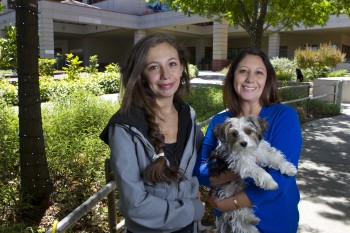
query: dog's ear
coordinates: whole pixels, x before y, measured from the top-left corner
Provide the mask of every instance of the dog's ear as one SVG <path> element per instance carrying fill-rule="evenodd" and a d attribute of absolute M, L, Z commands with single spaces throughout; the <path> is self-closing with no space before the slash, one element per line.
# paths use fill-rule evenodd
<path fill-rule="evenodd" d="M 227 124 L 226 120 L 225 122 L 217 126 L 216 127 L 214 130 L 214 136 L 216 136 L 221 142 L 225 143 L 227 141 L 226 138 L 225 129 Z"/>
<path fill-rule="evenodd" d="M 247 119 L 250 122 L 254 125 L 257 130 L 257 132 L 259 140 L 263 140 L 262 139 L 268 127 L 268 125 L 267 121 L 263 119 L 258 116 L 248 116 Z"/>
<path fill-rule="evenodd" d="M 259 117 L 258 120 L 261 130 L 262 133 L 264 134 L 266 131 L 268 127 L 268 125 L 267 121 Z"/>

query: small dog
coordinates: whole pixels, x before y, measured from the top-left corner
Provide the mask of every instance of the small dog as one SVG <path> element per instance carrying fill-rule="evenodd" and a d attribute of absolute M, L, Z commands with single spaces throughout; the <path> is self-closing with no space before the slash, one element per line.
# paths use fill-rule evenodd
<path fill-rule="evenodd" d="M 209 157 L 209 170 L 211 176 L 217 176 L 223 171 L 227 169 L 231 170 L 238 174 L 239 178 L 215 188 L 215 194 L 218 199 L 223 199 L 241 191 L 246 187 L 245 178 L 251 177 L 257 186 L 267 190 L 273 190 L 278 188 L 278 184 L 273 179 L 262 167 L 267 167 L 279 170 L 283 174 L 290 176 L 296 175 L 297 171 L 296 167 L 285 159 L 284 155 L 262 138 L 268 126 L 267 122 L 258 116 L 249 116 L 240 118 L 228 118 L 225 122 L 214 129 L 214 135 L 219 139 L 219 144 Z M 255 225 L 260 221 L 254 214 L 252 208 L 241 208 L 240 210 L 224 212 L 219 222 L 218 233 L 225 233 L 229 232 L 240 233 L 244 233 L 259 232 Z"/>

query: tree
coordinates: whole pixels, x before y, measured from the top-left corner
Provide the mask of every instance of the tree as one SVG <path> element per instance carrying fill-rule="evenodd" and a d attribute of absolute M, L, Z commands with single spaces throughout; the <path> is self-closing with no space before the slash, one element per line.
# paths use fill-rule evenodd
<path fill-rule="evenodd" d="M 52 191 L 52 183 L 49 176 L 48 167 L 45 150 L 42 123 L 40 93 L 38 67 L 39 50 L 38 21 L 38 4 L 37 0 L 16 0 L 16 7 L 17 48 L 18 80 L 19 112 L 20 171 L 20 195 L 21 211 L 23 219 L 40 220 L 44 212 L 49 205 L 49 197 Z"/>
<path fill-rule="evenodd" d="M 240 26 L 249 34 L 251 42 L 251 46 L 257 48 L 261 48 L 262 40 L 263 36 L 282 30 L 292 30 L 293 28 L 302 26 L 311 27 L 315 25 L 325 25 L 329 18 L 329 15 L 333 13 L 350 13 L 350 0 L 295 0 L 291 1 L 279 0 L 251 0 L 247 1 L 241 0 L 161 0 L 159 1 L 169 6 L 176 11 L 181 11 L 188 15 L 195 14 L 213 19 L 218 21 L 225 20 L 230 24 Z M 148 2 L 153 2 L 156 0 L 148 0 Z"/>

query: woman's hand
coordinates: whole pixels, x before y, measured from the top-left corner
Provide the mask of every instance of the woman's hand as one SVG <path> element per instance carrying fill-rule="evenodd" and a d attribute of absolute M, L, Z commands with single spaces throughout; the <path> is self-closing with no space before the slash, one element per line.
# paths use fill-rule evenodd
<path fill-rule="evenodd" d="M 212 207 L 217 209 L 222 212 L 229 211 L 233 210 L 234 208 L 232 205 L 232 197 L 230 197 L 220 200 L 215 197 L 215 193 L 211 191 L 210 192 L 207 199 L 208 202 Z"/>
<path fill-rule="evenodd" d="M 210 182 L 211 185 L 215 187 L 216 186 L 223 184 L 236 179 L 238 176 L 237 174 L 230 170 L 226 170 L 222 172 L 221 172 L 219 176 L 212 176 L 209 178 Z"/>
<path fill-rule="evenodd" d="M 210 191 L 207 200 L 210 205 L 215 208 L 221 211 L 222 212 L 237 210 L 237 209 L 242 208 L 251 207 L 253 204 L 245 193 L 244 191 L 237 193 L 232 196 L 222 199 L 221 200 L 217 199 L 214 192 Z"/>

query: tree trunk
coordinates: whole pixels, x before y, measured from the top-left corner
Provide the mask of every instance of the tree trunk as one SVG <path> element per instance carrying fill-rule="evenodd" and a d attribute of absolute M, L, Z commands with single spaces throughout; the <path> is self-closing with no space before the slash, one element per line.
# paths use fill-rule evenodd
<path fill-rule="evenodd" d="M 252 24 L 253 28 L 249 28 L 247 31 L 250 36 L 251 47 L 254 48 L 261 49 L 262 45 L 263 32 L 263 28 Z"/>
<path fill-rule="evenodd" d="M 40 220 L 44 212 L 49 205 L 49 197 L 52 191 L 52 184 L 49 175 L 44 143 L 42 123 L 40 93 L 38 68 L 39 48 L 38 23 L 38 5 L 37 0 L 16 0 L 16 16 L 17 38 L 18 79 L 19 113 L 19 131 L 20 153 L 20 195 L 21 211 L 23 219 Z"/>

